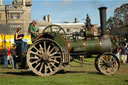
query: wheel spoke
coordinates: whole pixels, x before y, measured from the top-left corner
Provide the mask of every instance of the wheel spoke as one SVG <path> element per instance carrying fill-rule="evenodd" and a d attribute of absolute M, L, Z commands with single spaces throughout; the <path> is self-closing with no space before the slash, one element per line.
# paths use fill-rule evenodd
<path fill-rule="evenodd" d="M 47 52 L 46 49 L 46 42 L 44 40 L 44 52 L 46 53 Z"/>
<path fill-rule="evenodd" d="M 99 58 L 105 62 L 107 62 L 103 57 Z"/>
<path fill-rule="evenodd" d="M 41 74 L 41 71 L 43 68 L 44 63 L 42 63 L 39 71 Z"/>
<path fill-rule="evenodd" d="M 40 56 L 41 56 L 41 55 L 35 52 L 31 51 L 30 52 L 30 53 Z"/>
<path fill-rule="evenodd" d="M 41 53 L 40 50 L 39 50 L 34 46 L 32 47 L 39 53 Z"/>
<path fill-rule="evenodd" d="M 61 56 L 52 56 L 49 58 L 61 58 Z"/>
<path fill-rule="evenodd" d="M 53 53 L 48 56 L 52 56 L 58 53 L 56 52 Z"/>
<path fill-rule="evenodd" d="M 60 63 L 56 60 L 50 59 L 52 61 L 59 64 Z"/>
<path fill-rule="evenodd" d="M 30 59 L 39 59 L 39 57 L 35 56 L 34 57 L 30 57 Z"/>
<path fill-rule="evenodd" d="M 48 67 L 51 73 L 53 72 L 53 71 L 50 66 L 50 64 L 48 64 Z"/>
<path fill-rule="evenodd" d="M 113 59 L 111 55 L 109 57 L 109 61 L 113 61 L 111 60 Z"/>
<path fill-rule="evenodd" d="M 50 51 L 49 54 L 55 49 L 55 45 Z"/>
<path fill-rule="evenodd" d="M 98 63 L 101 65 L 104 65 L 104 63 L 102 62 Z"/>
<path fill-rule="evenodd" d="M 108 63 L 109 59 L 109 56 L 106 56 L 106 60 Z"/>
<path fill-rule="evenodd" d="M 49 49 L 50 51 L 51 46 L 49 44 L 47 51 L 48 56 L 50 54 Z"/>
<path fill-rule="evenodd" d="M 37 67 L 42 63 L 38 63 L 35 68 L 37 69 Z"/>
<path fill-rule="evenodd" d="M 30 64 L 33 64 L 38 62 L 42 59 L 37 59 L 39 60 L 35 60 L 35 61 Z"/>
<path fill-rule="evenodd" d="M 107 67 L 103 65 L 99 67 L 102 68 L 104 71 L 106 68 Z"/>
<path fill-rule="evenodd" d="M 112 66 L 110 68 L 111 73 L 112 72 L 114 72 L 114 70 Z"/>
<path fill-rule="evenodd" d="M 54 63 L 51 62 L 50 64 L 55 68 L 57 67 L 55 66 Z"/>
<path fill-rule="evenodd" d="M 43 49 L 40 43 L 39 45 L 42 52 L 43 53 L 44 53 Z"/>
<path fill-rule="evenodd" d="M 45 68 L 44 71 L 45 75 L 47 72 L 47 65 L 45 63 L 44 68 Z"/>
<path fill-rule="evenodd" d="M 106 67 L 106 72 L 109 73 L 111 72 L 109 67 Z"/>
<path fill-rule="evenodd" d="M 114 62 L 112 66 L 113 66 L 114 69 L 117 69 L 118 67 L 118 63 L 116 62 Z"/>

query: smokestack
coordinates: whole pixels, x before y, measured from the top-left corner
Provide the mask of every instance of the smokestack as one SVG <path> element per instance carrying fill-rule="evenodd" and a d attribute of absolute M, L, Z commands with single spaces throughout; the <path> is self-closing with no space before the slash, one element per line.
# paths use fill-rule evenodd
<path fill-rule="evenodd" d="M 78 19 L 76 17 L 74 20 L 74 23 L 78 23 Z"/>
<path fill-rule="evenodd" d="M 51 17 L 48 13 L 48 22 L 52 22 Z"/>
<path fill-rule="evenodd" d="M 0 6 L 4 5 L 3 4 L 3 0 L 0 0 Z"/>
<path fill-rule="evenodd" d="M 22 0 L 23 6 L 25 6 L 25 0 Z"/>
<path fill-rule="evenodd" d="M 101 35 L 105 35 L 106 33 L 106 11 L 107 7 L 100 7 L 99 10 L 100 14 L 100 18 L 101 30 Z"/>
<path fill-rule="evenodd" d="M 45 16 L 44 15 L 43 20 L 47 22 L 48 20 L 47 16 Z"/>

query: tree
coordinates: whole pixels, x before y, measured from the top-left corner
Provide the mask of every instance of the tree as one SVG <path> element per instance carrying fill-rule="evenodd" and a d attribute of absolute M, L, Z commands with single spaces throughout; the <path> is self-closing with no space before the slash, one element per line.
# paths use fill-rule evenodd
<path fill-rule="evenodd" d="M 114 18 L 115 22 L 115 25 L 119 26 L 117 27 L 124 26 L 128 26 L 128 3 L 126 4 L 124 4 L 120 6 L 120 7 L 115 9 L 114 12 L 114 16 L 115 20 Z"/>
<path fill-rule="evenodd" d="M 114 17 L 110 17 L 107 22 L 107 28 L 111 29 L 112 34 L 125 35 L 127 33 L 128 29 L 128 3 L 127 3 L 125 4 L 124 4 L 114 10 Z"/>
<path fill-rule="evenodd" d="M 112 17 L 110 17 L 107 22 L 107 29 L 112 29 L 114 26 L 114 18 Z"/>

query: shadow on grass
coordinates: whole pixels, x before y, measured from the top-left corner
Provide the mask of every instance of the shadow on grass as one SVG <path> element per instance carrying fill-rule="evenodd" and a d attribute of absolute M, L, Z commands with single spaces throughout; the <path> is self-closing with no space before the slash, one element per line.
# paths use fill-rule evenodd
<path fill-rule="evenodd" d="M 92 63 L 87 63 L 87 62 L 85 63 L 84 61 L 83 65 L 92 65 Z M 73 61 L 75 62 L 81 64 L 82 62 L 79 61 Z M 85 60 L 84 60 L 85 61 Z"/>
<path fill-rule="evenodd" d="M 22 71 L 20 72 L 2 72 L 5 74 L 17 75 L 26 76 L 37 76 L 31 71 Z"/>
<path fill-rule="evenodd" d="M 124 81 L 128 83 L 128 80 L 126 80 Z"/>
<path fill-rule="evenodd" d="M 90 74 L 94 74 L 103 75 L 99 72 L 95 72 L 85 71 L 70 71 L 61 70 L 55 74 L 62 74 L 75 73 L 83 73 Z"/>
<path fill-rule="evenodd" d="M 36 74 L 31 71 L 22 71 L 20 72 L 0 72 L 3 74 L 9 74 L 14 75 L 27 76 L 38 76 Z M 55 75 L 58 74 L 63 74 L 61 75 L 65 74 L 74 73 L 80 73 L 91 74 L 95 75 L 94 74 L 98 75 L 102 75 L 102 74 L 98 72 L 94 72 L 84 71 L 69 71 L 62 70 L 58 71 Z"/>

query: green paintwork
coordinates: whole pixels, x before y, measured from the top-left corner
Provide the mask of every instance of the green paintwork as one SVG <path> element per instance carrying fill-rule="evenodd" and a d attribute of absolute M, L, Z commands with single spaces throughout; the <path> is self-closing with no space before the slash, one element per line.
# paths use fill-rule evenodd
<path fill-rule="evenodd" d="M 100 48 L 99 39 L 94 39 L 96 40 L 85 40 L 87 41 L 79 40 L 70 42 L 70 48 L 72 52 L 83 52 L 87 54 L 91 54 L 92 53 L 96 54 L 100 52 L 101 51 Z M 67 41 L 60 35 L 58 33 L 54 39 L 62 48 L 66 48 L 66 51 L 68 49 L 67 46 Z M 83 41 L 85 44 L 86 45 L 83 45 Z"/>
<path fill-rule="evenodd" d="M 94 39 L 96 40 L 87 40 L 86 43 L 86 53 L 90 54 L 94 53 L 95 54 L 99 53 L 101 50 L 100 51 L 100 46 L 99 39 Z"/>
<path fill-rule="evenodd" d="M 70 48 L 73 49 L 74 52 L 85 51 L 85 48 L 82 44 L 82 40 L 76 40 L 78 41 L 73 42 L 75 41 L 70 42 L 71 46 Z"/>
<path fill-rule="evenodd" d="M 94 37 L 94 33 L 90 30 L 88 31 L 86 31 L 86 37 L 89 38 Z"/>
<path fill-rule="evenodd" d="M 92 53 L 96 54 L 100 52 L 101 51 L 100 48 L 99 40 L 97 39 L 93 40 L 87 40 L 85 41 L 79 40 L 75 42 L 71 42 L 70 45 L 71 43 L 71 48 L 73 48 L 73 50 L 71 51 L 76 52 L 83 52 L 87 54 L 92 54 Z M 81 44 L 84 43 L 85 43 L 85 45 Z"/>
<path fill-rule="evenodd" d="M 63 48 L 67 48 L 67 42 L 61 35 L 57 34 L 56 33 L 56 37 L 53 39 Z"/>

